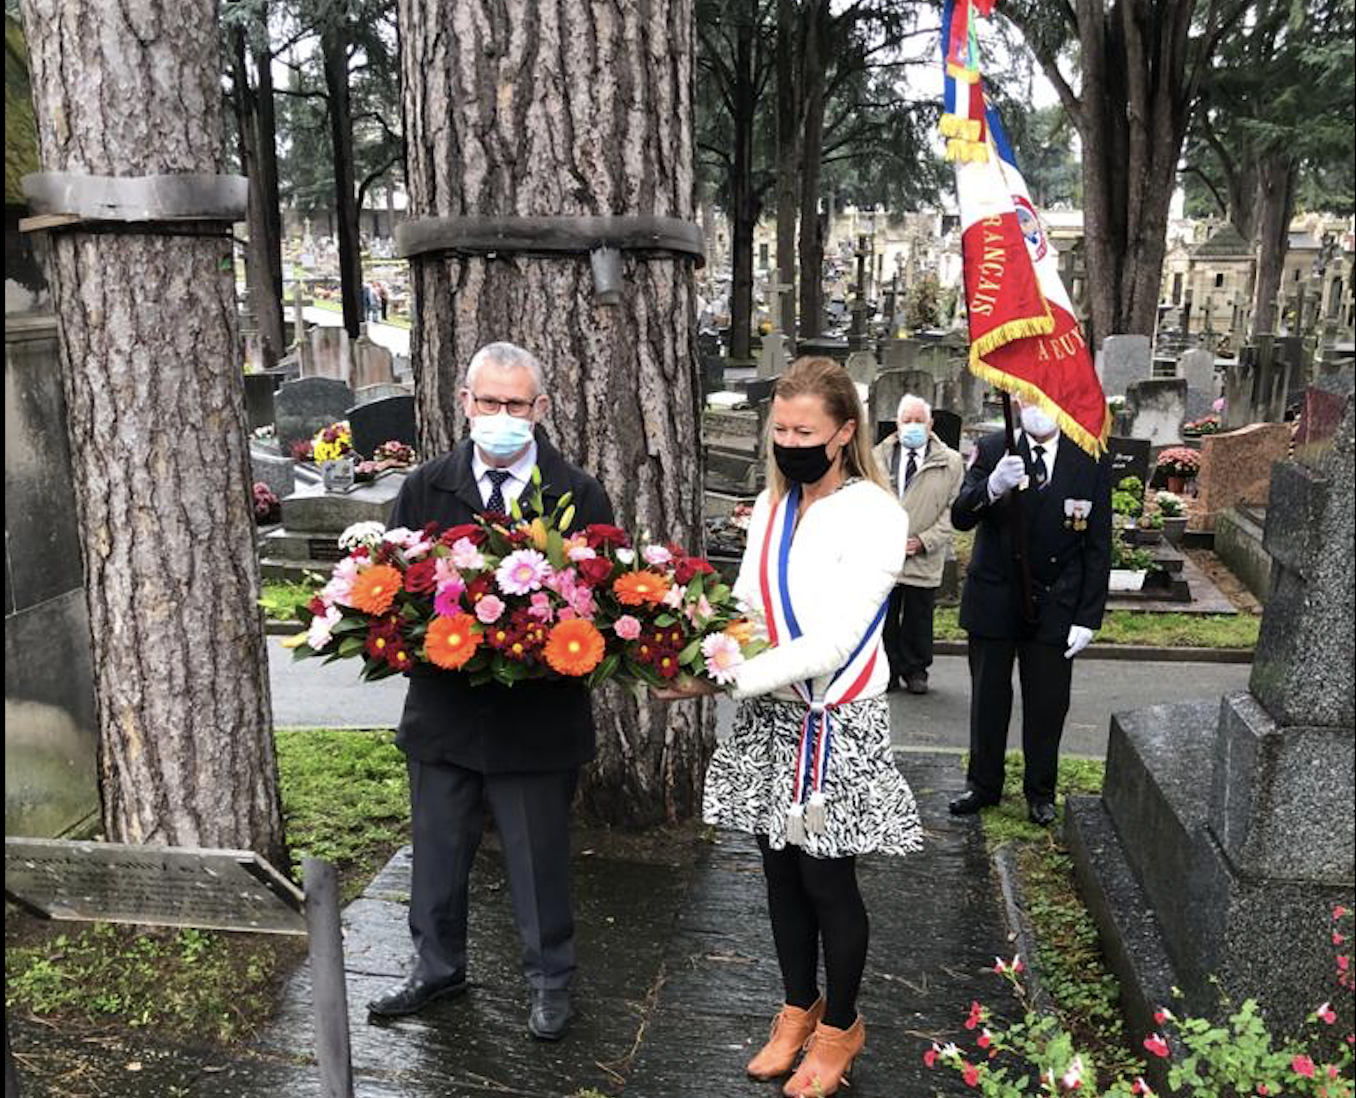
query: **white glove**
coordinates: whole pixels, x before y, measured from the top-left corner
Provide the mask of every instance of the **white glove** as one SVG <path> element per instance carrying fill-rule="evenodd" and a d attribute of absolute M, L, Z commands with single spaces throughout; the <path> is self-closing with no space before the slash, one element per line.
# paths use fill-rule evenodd
<path fill-rule="evenodd" d="M 988 490 L 991 498 L 996 500 L 1022 483 L 1027 475 L 1025 461 L 1019 456 L 1009 454 L 1000 459 L 988 479 Z"/>
<path fill-rule="evenodd" d="M 1068 648 L 1064 654 L 1066 659 L 1071 659 L 1078 655 L 1091 641 L 1094 635 L 1094 630 L 1078 625 L 1072 625 L 1067 638 Z"/>

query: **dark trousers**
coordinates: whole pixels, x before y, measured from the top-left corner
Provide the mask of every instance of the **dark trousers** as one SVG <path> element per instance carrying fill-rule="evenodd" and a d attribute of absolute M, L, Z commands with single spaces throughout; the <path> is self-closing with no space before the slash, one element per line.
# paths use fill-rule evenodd
<path fill-rule="evenodd" d="M 1053 803 L 1057 778 L 1059 745 L 1069 705 L 1072 661 L 1064 657 L 1062 648 L 1028 639 L 990 638 L 969 634 L 968 654 L 972 683 L 970 722 L 970 759 L 967 777 L 969 786 L 986 798 L 998 798 L 1002 793 L 1007 739 L 1013 699 L 1012 675 L 1014 659 L 1018 664 L 1023 706 L 1022 744 L 1025 762 L 1024 792 L 1028 800 Z"/>
<path fill-rule="evenodd" d="M 413 868 L 409 924 L 417 956 L 416 975 L 435 982 L 466 971 L 469 874 L 483 834 L 485 805 L 490 809 L 501 838 L 515 917 L 523 945 L 523 971 L 532 988 L 567 988 L 575 968 L 574 925 L 570 894 L 569 821 L 578 770 L 487 774 L 454 766 L 409 760 L 408 764 L 412 804 Z"/>
<path fill-rule="evenodd" d="M 901 584 L 895 586 L 891 594 L 885 622 L 883 639 L 893 678 L 921 675 L 925 680 L 933 659 L 934 612 L 937 589 Z"/>

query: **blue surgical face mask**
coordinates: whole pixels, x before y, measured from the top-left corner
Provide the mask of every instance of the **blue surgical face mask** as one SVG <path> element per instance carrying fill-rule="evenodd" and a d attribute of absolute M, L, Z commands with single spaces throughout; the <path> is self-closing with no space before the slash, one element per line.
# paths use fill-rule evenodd
<path fill-rule="evenodd" d="M 917 422 L 911 422 L 903 425 L 900 430 L 900 440 L 907 449 L 921 449 L 926 445 L 928 438 L 928 433 L 925 425 Z"/>
<path fill-rule="evenodd" d="M 516 417 L 505 411 L 492 415 L 474 415 L 471 421 L 471 439 L 485 452 L 493 457 L 502 459 L 512 457 L 524 449 L 533 438 L 534 424 L 530 418 Z"/>

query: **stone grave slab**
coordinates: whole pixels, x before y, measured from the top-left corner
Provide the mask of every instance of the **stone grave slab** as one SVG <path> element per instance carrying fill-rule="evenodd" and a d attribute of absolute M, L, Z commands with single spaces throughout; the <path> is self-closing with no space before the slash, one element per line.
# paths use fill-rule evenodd
<path fill-rule="evenodd" d="M 347 526 L 360 521 L 389 522 L 390 513 L 405 477 L 402 472 L 393 472 L 369 482 L 361 482 L 344 492 L 325 493 L 319 484 L 304 486 L 282 501 L 283 531 L 275 531 L 269 538 L 282 533 L 294 534 L 299 533 L 317 537 L 327 536 L 332 542 Z"/>
<path fill-rule="evenodd" d="M 364 324 L 361 337 L 352 345 L 352 365 L 350 383 L 356 389 L 373 385 L 394 383 L 395 379 L 393 354 L 389 349 L 374 342 L 366 335 L 367 330 Z"/>
<path fill-rule="evenodd" d="M 1187 382 L 1183 379 L 1138 380 L 1131 383 L 1126 394 L 1125 417 L 1130 437 L 1147 440 L 1156 447 L 1178 444 L 1181 440 L 1181 429 L 1186 413 Z"/>
<path fill-rule="evenodd" d="M 1151 378 L 1152 358 L 1149 337 L 1141 335 L 1111 335 L 1104 340 L 1097 356 L 1097 371 L 1102 380 L 1103 391 L 1109 396 L 1127 395 L 1130 384 Z"/>
<path fill-rule="evenodd" d="M 375 384 L 354 389 L 354 398 L 356 406 L 366 404 L 389 397 L 404 396 L 412 395 L 412 390 L 410 386 L 393 382 Z"/>
<path fill-rule="evenodd" d="M 252 483 L 264 483 L 280 500 L 294 493 L 296 485 L 295 461 L 288 457 L 251 446 L 250 454 Z"/>
<path fill-rule="evenodd" d="M 253 851 L 168 847 L 6 837 L 5 884 L 6 897 L 47 918 L 290 934 L 306 933 L 301 891 Z"/>
<path fill-rule="evenodd" d="M 1138 477 L 1144 486 L 1148 487 L 1150 472 L 1149 468 L 1151 445 L 1147 439 L 1140 439 L 1117 436 L 1111 436 L 1108 441 L 1108 450 L 1112 465 L 1112 486 L 1116 486 L 1126 477 Z"/>
<path fill-rule="evenodd" d="M 317 326 L 311 330 L 309 364 L 303 359 L 302 375 L 333 379 L 349 384 L 351 375 L 350 347 L 347 331 L 339 326 Z"/>
<path fill-rule="evenodd" d="M 868 350 L 854 352 L 849 355 L 846 365 L 847 372 L 854 382 L 868 386 L 874 381 L 879 368 L 874 353 Z"/>
<path fill-rule="evenodd" d="M 329 378 L 310 377 L 284 383 L 275 394 L 275 417 L 276 432 L 282 453 L 289 454 L 293 442 L 310 439 L 319 429 L 344 418 L 348 410 L 354 403 L 353 392 L 346 383 Z"/>
<path fill-rule="evenodd" d="M 1186 351 L 1177 361 L 1177 375 L 1187 381 L 1186 417 L 1190 420 L 1195 420 L 1211 413 L 1214 400 L 1220 395 L 1215 372 L 1215 354 L 1209 350 L 1198 348 Z"/>
<path fill-rule="evenodd" d="M 914 368 L 920 349 L 924 344 L 915 339 L 890 339 L 884 343 L 882 369 L 907 369 Z"/>
<path fill-rule="evenodd" d="M 1263 505 L 1268 504 L 1273 465 L 1286 459 L 1290 441 L 1290 426 L 1283 424 L 1255 424 L 1238 430 L 1205 437 L 1202 441 L 1202 464 L 1197 479 L 1204 529 L 1213 529 L 1216 517 L 1229 507 L 1242 504 Z"/>
<path fill-rule="evenodd" d="M 357 405 L 347 410 L 346 416 L 352 429 L 354 449 L 365 458 L 371 458 L 377 447 L 389 441 L 399 441 L 412 447 L 416 445 L 415 401 L 413 395 L 396 395 Z"/>
<path fill-rule="evenodd" d="M 773 331 L 762 338 L 762 351 L 757 368 L 757 378 L 762 379 L 774 379 L 785 372 L 790 360 L 789 342 L 787 336 L 779 331 Z"/>
<path fill-rule="evenodd" d="M 1296 460 L 1311 466 L 1316 465 L 1331 448 L 1334 436 L 1341 422 L 1345 407 L 1345 396 L 1335 387 L 1310 386 L 1304 394 L 1299 421 L 1294 437 L 1294 453 Z M 1347 377 L 1346 390 L 1351 391 L 1351 378 Z"/>

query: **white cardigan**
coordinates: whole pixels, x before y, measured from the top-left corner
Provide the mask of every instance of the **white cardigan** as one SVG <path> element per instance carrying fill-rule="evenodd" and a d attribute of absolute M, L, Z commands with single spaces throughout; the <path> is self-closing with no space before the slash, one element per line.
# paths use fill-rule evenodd
<path fill-rule="evenodd" d="M 810 505 L 794 534 L 789 556 L 788 579 L 790 594 L 802 635 L 761 653 L 738 668 L 732 697 L 740 699 L 771 693 L 788 700 L 797 700 L 789 684 L 814 678 L 814 695 L 821 696 L 831 677 L 851 656 L 897 581 L 906 553 L 909 518 L 896 498 L 870 481 L 861 479 Z M 762 626 L 758 635 L 767 638 L 759 574 L 761 552 L 772 509 L 766 489 L 756 500 L 750 524 L 747 544 L 733 594 L 754 612 L 754 620 Z M 889 686 L 889 666 L 882 642 L 871 677 L 858 700 L 883 694 Z"/>

